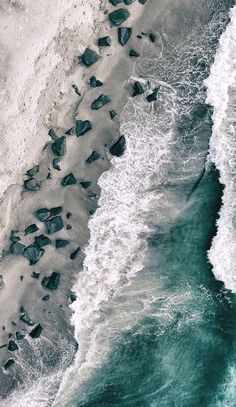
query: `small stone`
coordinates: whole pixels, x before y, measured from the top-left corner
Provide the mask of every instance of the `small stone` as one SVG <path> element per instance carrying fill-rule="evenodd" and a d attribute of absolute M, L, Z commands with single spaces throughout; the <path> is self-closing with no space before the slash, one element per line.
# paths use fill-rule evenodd
<path fill-rule="evenodd" d="M 30 179 L 24 181 L 24 188 L 29 191 L 36 191 L 40 190 L 41 186 L 41 183 L 35 179 L 34 178 L 30 178 Z"/>
<path fill-rule="evenodd" d="M 24 276 L 20 276 L 20 281 L 22 282 L 24 278 Z"/>
<path fill-rule="evenodd" d="M 30 225 L 25 229 L 25 233 L 26 235 L 37 232 L 39 229 L 37 225 L 36 224 L 32 224 Z"/>
<path fill-rule="evenodd" d="M 20 320 L 27 324 L 28 326 L 32 326 L 35 325 L 35 322 L 28 317 L 27 314 L 25 314 L 25 313 L 21 315 Z"/>
<path fill-rule="evenodd" d="M 133 0 L 123 0 L 125 4 L 125 5 L 129 5 L 133 3 L 135 1 Z"/>
<path fill-rule="evenodd" d="M 145 4 L 147 0 L 138 0 L 140 4 L 144 5 Z"/>
<path fill-rule="evenodd" d="M 69 297 L 69 299 L 68 299 L 70 304 L 76 301 L 77 297 L 75 293 L 71 293 Z"/>
<path fill-rule="evenodd" d="M 151 92 L 151 94 L 146 97 L 148 98 L 146 98 L 149 103 L 150 103 L 157 100 L 158 93 L 159 89 L 159 87 L 156 87 L 153 92 L 152 94 Z"/>
<path fill-rule="evenodd" d="M 4 365 L 4 369 L 8 370 L 6 369 L 8 369 L 15 364 L 15 360 L 11 358 L 7 360 Z"/>
<path fill-rule="evenodd" d="M 110 110 L 110 112 L 109 110 L 110 116 L 112 120 L 116 117 L 117 113 L 113 110 Z"/>
<path fill-rule="evenodd" d="M 62 220 L 60 216 L 56 216 L 46 221 L 45 223 L 47 231 L 48 234 L 52 234 L 61 230 L 62 228 L 63 230 L 63 224 Z"/>
<path fill-rule="evenodd" d="M 155 43 L 156 39 L 156 35 L 152 33 L 150 33 L 149 36 L 151 42 L 154 43 Z"/>
<path fill-rule="evenodd" d="M 136 97 L 135 96 L 143 94 L 145 92 L 141 84 L 137 81 L 136 81 L 133 86 L 133 93 L 132 97 Z"/>
<path fill-rule="evenodd" d="M 56 272 L 52 272 L 52 274 L 48 277 L 44 277 L 42 281 L 42 285 L 46 288 L 50 290 L 56 290 L 58 288 L 60 281 L 60 274 Z"/>
<path fill-rule="evenodd" d="M 59 137 L 56 135 L 56 133 L 54 129 L 50 129 L 48 133 L 49 136 L 54 140 L 55 140 Z"/>
<path fill-rule="evenodd" d="M 101 94 L 98 98 L 93 101 L 91 107 L 93 110 L 97 110 L 99 109 L 111 101 L 111 100 L 108 95 Z"/>
<path fill-rule="evenodd" d="M 69 244 L 70 242 L 69 240 L 63 239 L 56 239 L 55 244 L 56 249 L 62 248 Z"/>
<path fill-rule="evenodd" d="M 13 326 L 17 326 L 17 323 L 15 321 L 11 321 Z"/>
<path fill-rule="evenodd" d="M 72 254 L 71 252 L 70 259 L 73 260 L 78 256 L 78 255 L 81 249 L 79 246 Z"/>
<path fill-rule="evenodd" d="M 95 63 L 100 59 L 100 56 L 94 51 L 87 47 L 84 53 L 81 57 L 83 63 L 88 67 L 89 67 Z"/>
<path fill-rule="evenodd" d="M 36 236 L 35 239 L 35 243 L 40 247 L 41 247 L 51 244 L 51 240 L 46 236 L 42 234 L 40 236 Z"/>
<path fill-rule="evenodd" d="M 119 139 L 110 149 L 110 153 L 115 156 L 119 157 L 122 156 L 125 150 L 126 146 L 126 141 L 124 136 L 122 135 Z"/>
<path fill-rule="evenodd" d="M 133 49 L 131 49 L 129 54 L 131 58 L 132 57 L 136 57 L 136 58 L 140 57 L 140 54 L 136 51 Z"/>
<path fill-rule="evenodd" d="M 40 273 L 36 272 L 32 272 L 31 277 L 35 279 L 39 279 L 40 275 Z"/>
<path fill-rule="evenodd" d="M 86 159 L 86 163 L 90 164 L 95 161 L 99 159 L 100 158 L 100 154 L 95 151 L 93 151 L 90 156 Z"/>
<path fill-rule="evenodd" d="M 33 243 L 25 248 L 22 254 L 25 257 L 29 260 L 29 264 L 32 265 L 36 264 L 39 260 L 41 256 L 45 253 L 45 250 L 40 247 L 35 243 Z"/>
<path fill-rule="evenodd" d="M 77 181 L 73 174 L 71 173 L 67 175 L 62 179 L 61 184 L 63 187 L 76 184 L 77 182 Z"/>
<path fill-rule="evenodd" d="M 131 36 L 132 30 L 131 28 L 125 27 L 119 27 L 118 30 L 118 39 L 121 45 L 124 46 L 129 40 Z"/>
<path fill-rule="evenodd" d="M 118 5 L 117 4 L 122 2 L 124 0 L 109 0 L 110 3 L 114 6 Z"/>
<path fill-rule="evenodd" d="M 39 338 L 42 332 L 43 328 L 41 324 L 39 324 L 29 333 L 30 337 L 34 339 Z"/>
<path fill-rule="evenodd" d="M 58 156 L 63 156 L 65 154 L 66 144 L 66 140 L 65 136 L 63 136 L 61 137 L 56 139 L 52 145 L 51 146 L 53 153 Z"/>
<path fill-rule="evenodd" d="M 72 85 L 73 90 L 74 89 L 76 94 L 79 96 L 81 96 L 81 94 L 77 85 L 73 84 Z"/>
<path fill-rule="evenodd" d="M 90 121 L 88 120 L 83 121 L 81 120 L 77 120 L 76 123 L 76 135 L 77 137 L 81 136 L 85 134 L 90 130 L 92 129 L 92 126 Z"/>
<path fill-rule="evenodd" d="M 74 127 L 70 128 L 66 131 L 65 132 L 66 135 L 72 135 L 73 133 L 73 128 Z"/>
<path fill-rule="evenodd" d="M 61 161 L 60 158 L 56 158 L 54 159 L 53 160 L 53 168 L 57 170 L 58 171 L 62 170 L 61 169 L 59 165 L 60 161 Z"/>
<path fill-rule="evenodd" d="M 138 34 L 137 37 L 138 39 L 142 39 L 142 35 Z"/>
<path fill-rule="evenodd" d="M 98 81 L 95 76 L 92 76 L 89 81 L 90 82 L 90 86 L 94 88 L 99 87 L 103 85 L 103 81 L 102 83 L 99 79 Z"/>
<path fill-rule="evenodd" d="M 26 172 L 26 175 L 30 177 L 32 177 L 39 172 L 39 165 L 36 165 L 34 166 L 29 170 Z"/>
<path fill-rule="evenodd" d="M 112 24 L 116 26 L 118 26 L 128 19 L 128 18 L 130 15 L 129 11 L 127 9 L 123 8 L 116 10 L 109 14 L 109 18 Z"/>
<path fill-rule="evenodd" d="M 17 331 L 15 334 L 16 335 L 16 339 L 19 341 L 24 339 L 25 337 L 25 335 L 20 332 Z"/>
<path fill-rule="evenodd" d="M 48 301 L 50 297 L 49 295 L 44 295 L 46 296 L 42 297 L 42 301 Z"/>
<path fill-rule="evenodd" d="M 49 180 L 52 179 L 52 177 L 51 172 L 48 172 L 46 180 L 47 179 Z"/>
<path fill-rule="evenodd" d="M 104 36 L 106 37 L 99 38 L 98 41 L 98 46 L 101 47 L 110 46 L 111 44 L 111 38 L 108 36 Z"/>
<path fill-rule="evenodd" d="M 66 217 L 68 219 L 70 219 L 72 215 L 72 213 L 71 212 L 67 212 Z"/>
<path fill-rule="evenodd" d="M 66 227 L 67 230 L 71 230 L 72 229 L 72 225 L 68 224 Z"/>
<path fill-rule="evenodd" d="M 18 345 L 14 342 L 16 341 L 10 340 L 9 339 L 8 346 L 8 350 L 12 352 L 13 352 L 19 349 Z"/>
<path fill-rule="evenodd" d="M 91 182 L 89 181 L 84 181 L 80 182 L 80 185 L 85 189 L 87 189 L 91 184 Z"/>
<path fill-rule="evenodd" d="M 10 253 L 16 255 L 22 255 L 23 252 L 25 248 L 26 247 L 22 244 L 17 242 L 13 242 L 10 247 Z"/>

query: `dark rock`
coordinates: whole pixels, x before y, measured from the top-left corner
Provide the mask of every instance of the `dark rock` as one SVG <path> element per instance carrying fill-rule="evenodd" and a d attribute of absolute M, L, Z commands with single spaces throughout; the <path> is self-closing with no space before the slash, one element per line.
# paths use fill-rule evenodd
<path fill-rule="evenodd" d="M 37 324 L 37 325 L 29 334 L 31 338 L 35 339 L 40 337 L 42 332 L 43 328 L 41 324 Z"/>
<path fill-rule="evenodd" d="M 72 225 L 68 224 L 66 227 L 67 230 L 71 230 L 72 229 Z"/>
<path fill-rule="evenodd" d="M 77 120 L 76 123 L 76 136 L 78 137 L 83 135 L 88 132 L 88 131 L 92 129 L 92 126 L 90 121 L 88 120 L 83 121 L 81 120 Z"/>
<path fill-rule="evenodd" d="M 110 153 L 115 156 L 119 157 L 122 156 L 125 150 L 126 146 L 126 141 L 124 136 L 121 136 L 117 142 L 110 148 Z"/>
<path fill-rule="evenodd" d="M 88 48 L 87 47 L 84 53 L 81 58 L 83 63 L 88 67 L 89 67 L 95 63 L 100 59 L 100 56 L 94 51 Z"/>
<path fill-rule="evenodd" d="M 53 153 L 58 156 L 63 156 L 65 154 L 66 144 L 66 140 L 65 136 L 63 136 L 61 137 L 56 139 L 52 145 L 51 146 Z"/>
<path fill-rule="evenodd" d="M 142 39 L 142 35 L 139 35 L 138 33 L 137 37 L 138 39 Z"/>
<path fill-rule="evenodd" d="M 113 110 L 110 110 L 110 112 L 109 110 L 110 116 L 112 120 L 116 117 L 117 113 Z"/>
<path fill-rule="evenodd" d="M 67 175 L 62 179 L 61 184 L 63 187 L 76 184 L 77 182 L 77 181 L 73 174 L 71 173 Z"/>
<path fill-rule="evenodd" d="M 20 320 L 27 324 L 29 326 L 34 326 L 35 324 L 35 322 L 28 317 L 27 314 L 23 313 L 25 314 L 23 314 L 20 316 Z"/>
<path fill-rule="evenodd" d="M 17 331 L 15 334 L 16 335 L 16 339 L 19 341 L 24 339 L 25 337 L 25 335 L 20 332 Z"/>
<path fill-rule="evenodd" d="M 140 54 L 136 51 L 133 49 L 131 49 L 129 54 L 131 58 L 132 57 L 140 57 Z"/>
<path fill-rule="evenodd" d="M 39 260 L 41 256 L 45 253 L 45 250 L 40 247 L 35 243 L 33 243 L 25 248 L 22 254 L 25 257 L 29 260 L 29 264 L 32 265 L 36 264 Z"/>
<path fill-rule="evenodd" d="M 62 248 L 69 244 L 70 242 L 69 240 L 63 239 L 56 239 L 55 244 L 56 249 Z"/>
<path fill-rule="evenodd" d="M 39 229 L 37 225 L 36 224 L 32 224 L 30 225 L 25 229 L 25 233 L 26 235 L 37 232 Z"/>
<path fill-rule="evenodd" d="M 11 321 L 13 326 L 17 326 L 17 323 L 15 321 Z"/>
<path fill-rule="evenodd" d="M 87 189 L 91 184 L 91 182 L 89 181 L 84 181 L 80 182 L 80 184 L 83 188 Z"/>
<path fill-rule="evenodd" d="M 6 344 L 2 345 L 1 344 L 0 349 L 7 347 L 6 346 L 8 345 Z"/>
<path fill-rule="evenodd" d="M 137 81 L 136 81 L 133 86 L 133 93 L 132 97 L 136 97 L 135 96 L 143 94 L 145 92 L 141 84 Z"/>
<path fill-rule="evenodd" d="M 93 151 L 90 156 L 86 159 L 86 163 L 90 164 L 95 161 L 99 159 L 100 158 L 100 154 L 95 151 Z"/>
<path fill-rule="evenodd" d="M 21 240 L 19 236 L 15 235 L 20 231 L 16 230 L 11 230 L 11 234 L 10 239 L 12 242 L 19 242 L 17 241 Z"/>
<path fill-rule="evenodd" d="M 35 179 L 34 178 L 30 178 L 30 179 L 24 181 L 24 188 L 29 191 L 36 191 L 40 190 L 41 186 L 41 183 Z"/>
<path fill-rule="evenodd" d="M 109 0 L 110 3 L 114 6 L 115 6 L 123 1 L 124 0 Z"/>
<path fill-rule="evenodd" d="M 40 273 L 36 272 L 32 272 L 31 277 L 35 279 L 39 279 L 40 275 Z"/>
<path fill-rule="evenodd" d="M 75 293 L 71 293 L 69 297 L 69 302 L 70 304 L 76 301 L 77 297 Z"/>
<path fill-rule="evenodd" d="M 52 234 L 56 232 L 61 230 L 63 227 L 63 222 L 60 216 L 57 216 L 50 219 L 45 222 L 47 231 L 48 234 Z"/>
<path fill-rule="evenodd" d="M 72 213 L 71 212 L 67 212 L 66 217 L 68 219 L 70 219 L 72 215 Z"/>
<path fill-rule="evenodd" d="M 16 255 L 21 255 L 23 252 L 25 248 L 26 247 L 22 244 L 17 242 L 13 242 L 10 247 L 10 253 Z"/>
<path fill-rule="evenodd" d="M 76 94 L 79 96 L 81 96 L 81 94 L 77 85 L 73 84 L 72 85 L 73 90 L 74 89 Z"/>
<path fill-rule="evenodd" d="M 20 311 L 21 313 L 25 313 L 25 309 L 22 305 L 20 308 Z"/>
<path fill-rule="evenodd" d="M 42 281 L 42 285 L 46 288 L 50 290 L 56 290 L 58 288 L 60 281 L 60 274 L 56 272 L 52 272 L 52 274 L 48 277 L 44 277 Z"/>
<path fill-rule="evenodd" d="M 40 221 L 43 222 L 49 218 L 50 218 L 51 214 L 50 209 L 44 208 L 40 208 L 42 209 L 37 210 L 35 213 L 36 218 Z"/>
<path fill-rule="evenodd" d="M 73 127 L 71 128 L 66 131 L 65 132 L 66 135 L 72 135 L 73 133 Z"/>
<path fill-rule="evenodd" d="M 103 85 L 103 81 L 102 83 L 99 79 L 98 81 L 95 76 L 92 76 L 89 81 L 90 81 L 90 86 L 94 88 L 99 87 Z"/>
<path fill-rule="evenodd" d="M 36 236 L 35 239 L 35 243 L 40 247 L 41 247 L 51 244 L 51 240 L 46 236 L 42 234 L 40 236 Z"/>
<path fill-rule="evenodd" d="M 151 42 L 154 43 L 155 43 L 156 39 L 156 35 L 152 33 L 150 33 L 149 36 Z"/>
<path fill-rule="evenodd" d="M 147 0 L 138 0 L 140 4 L 144 5 L 145 4 Z"/>
<path fill-rule="evenodd" d="M 156 87 L 153 92 L 152 94 L 151 92 L 151 94 L 146 97 L 148 98 L 146 98 L 149 103 L 157 100 L 158 93 L 159 89 L 159 87 Z"/>
<path fill-rule="evenodd" d="M 88 194 L 89 197 L 92 198 L 96 198 L 97 194 L 95 192 L 91 191 L 89 191 Z"/>
<path fill-rule="evenodd" d="M 60 165 L 59 167 L 60 159 L 61 158 L 56 158 L 54 159 L 53 160 L 53 168 L 59 171 L 61 170 Z"/>
<path fill-rule="evenodd" d="M 8 350 L 12 352 L 13 352 L 19 349 L 18 345 L 14 342 L 16 341 L 10 340 L 9 339 L 8 346 Z"/>
<path fill-rule="evenodd" d="M 130 15 L 129 11 L 127 9 L 123 8 L 116 10 L 109 14 L 109 18 L 112 24 L 116 26 L 118 26 L 128 19 L 128 18 Z"/>
<path fill-rule="evenodd" d="M 39 172 L 39 165 L 36 165 L 34 166 L 29 170 L 26 172 L 26 175 L 30 177 L 32 177 Z"/>
<path fill-rule="evenodd" d="M 7 360 L 4 365 L 4 369 L 6 369 L 6 370 L 15 364 L 15 360 L 11 358 Z"/>
<path fill-rule="evenodd" d="M 111 38 L 108 36 L 104 36 L 106 37 L 99 38 L 98 41 L 98 46 L 101 47 L 110 46 L 111 44 Z"/>
<path fill-rule="evenodd" d="M 133 0 L 123 0 L 125 4 L 125 5 L 129 5 L 133 3 L 135 1 Z"/>
<path fill-rule="evenodd" d="M 48 301 L 50 297 L 49 295 L 44 295 L 46 296 L 42 297 L 42 301 Z"/>
<path fill-rule="evenodd" d="M 62 206 L 57 206 L 59 207 L 54 207 L 50 209 L 50 217 L 55 216 L 61 213 L 63 209 Z"/>
<path fill-rule="evenodd" d="M 73 260 L 78 256 L 78 255 L 81 249 L 79 246 L 72 254 L 71 252 L 70 259 Z"/>
<path fill-rule="evenodd" d="M 48 172 L 46 180 L 47 179 L 49 180 L 52 179 L 52 177 L 51 172 Z"/>
<path fill-rule="evenodd" d="M 49 136 L 54 140 L 55 140 L 59 137 L 56 135 L 56 133 L 54 129 L 50 129 L 48 133 Z"/>
<path fill-rule="evenodd" d="M 97 110 L 99 109 L 111 101 L 111 100 L 108 95 L 101 94 L 98 98 L 93 101 L 91 107 L 93 110 Z"/>
<path fill-rule="evenodd" d="M 119 27 L 118 30 L 118 39 L 121 45 L 123 46 L 127 43 L 131 36 L 132 30 L 133 29 L 126 27 Z"/>
<path fill-rule="evenodd" d="M 20 276 L 20 281 L 22 282 L 24 278 L 24 276 Z"/>

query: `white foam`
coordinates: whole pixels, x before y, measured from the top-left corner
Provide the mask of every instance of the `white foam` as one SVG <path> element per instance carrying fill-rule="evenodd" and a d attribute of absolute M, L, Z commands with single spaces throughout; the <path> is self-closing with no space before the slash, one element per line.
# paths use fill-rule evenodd
<path fill-rule="evenodd" d="M 236 12 L 236 6 L 230 11 L 230 22 L 220 39 L 219 48 L 212 66 L 209 78 L 205 82 L 208 88 L 208 93 L 207 102 L 211 104 L 214 108 L 213 119 L 214 123 L 212 136 L 210 142 L 209 158 L 216 166 L 220 172 L 220 180 L 225 186 L 223 198 L 223 205 L 220 212 L 220 217 L 217 223 L 218 227 L 218 231 L 216 236 L 213 240 L 211 248 L 208 254 L 210 260 L 213 266 L 213 271 L 216 278 L 224 282 L 226 288 L 236 292 L 236 118 Z"/>

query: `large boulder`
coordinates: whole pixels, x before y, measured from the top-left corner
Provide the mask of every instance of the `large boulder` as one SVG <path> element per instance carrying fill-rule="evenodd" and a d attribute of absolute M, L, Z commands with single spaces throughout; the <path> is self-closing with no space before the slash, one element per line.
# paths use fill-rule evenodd
<path fill-rule="evenodd" d="M 116 10 L 109 14 L 109 18 L 112 24 L 116 26 L 118 26 L 122 24 L 123 22 L 127 20 L 130 15 L 129 11 L 127 9 L 123 8 Z"/>
<path fill-rule="evenodd" d="M 131 49 L 129 54 L 131 58 L 132 57 L 136 57 L 136 58 L 140 57 L 140 55 L 136 50 L 132 49 Z"/>
<path fill-rule="evenodd" d="M 44 277 L 42 281 L 42 285 L 46 288 L 50 290 L 56 290 L 58 288 L 60 281 L 60 274 L 56 272 L 52 272 L 50 276 L 48 277 Z"/>
<path fill-rule="evenodd" d="M 114 6 L 115 6 L 120 3 L 124 1 L 122 0 L 109 0 L 110 3 Z"/>
<path fill-rule="evenodd" d="M 29 179 L 24 181 L 24 188 L 29 191 L 39 191 L 41 187 L 41 185 L 40 181 L 37 180 L 33 178 L 31 178 Z"/>
<path fill-rule="evenodd" d="M 88 67 L 89 67 L 95 63 L 100 59 L 100 57 L 96 52 L 89 48 L 86 48 L 86 49 L 82 56 L 81 57 L 82 62 Z"/>
<path fill-rule="evenodd" d="M 136 97 L 135 96 L 143 94 L 145 92 L 143 86 L 137 81 L 136 81 L 133 86 L 133 93 L 132 97 Z"/>
<path fill-rule="evenodd" d="M 66 144 L 66 140 L 65 136 L 61 136 L 63 137 L 58 138 L 52 143 L 51 147 L 54 154 L 58 156 L 63 156 L 65 154 Z"/>
<path fill-rule="evenodd" d="M 106 37 L 102 37 L 98 39 L 98 45 L 99 47 L 103 47 L 110 46 L 111 44 L 111 38 L 108 36 L 104 36 Z"/>
<path fill-rule="evenodd" d="M 8 369 L 15 364 L 15 360 L 11 358 L 9 358 L 4 364 L 4 369 L 7 370 Z"/>
<path fill-rule="evenodd" d="M 119 27 L 118 30 L 118 37 L 119 43 L 123 46 L 127 43 L 131 36 L 132 30 L 131 28 L 125 27 Z"/>
<path fill-rule="evenodd" d="M 40 235 L 35 237 L 35 243 L 40 247 L 41 247 L 51 244 L 51 240 L 46 236 L 42 234 Z"/>
<path fill-rule="evenodd" d="M 122 156 L 125 150 L 126 146 L 126 141 L 124 136 L 122 135 L 119 139 L 110 149 L 110 153 L 115 156 L 119 157 Z"/>
<path fill-rule="evenodd" d="M 144 5 L 145 4 L 147 0 L 138 0 L 140 4 Z"/>
<path fill-rule="evenodd" d="M 19 349 L 19 348 L 15 341 L 11 339 L 10 339 L 8 343 L 8 350 L 12 352 L 13 352 Z"/>
<path fill-rule="evenodd" d="M 34 165 L 31 169 L 26 172 L 26 175 L 30 177 L 32 177 L 39 172 L 39 165 Z"/>
<path fill-rule="evenodd" d="M 133 3 L 135 1 L 133 0 L 123 0 L 126 5 L 129 5 Z"/>
<path fill-rule="evenodd" d="M 56 216 L 50 219 L 45 222 L 46 228 L 48 234 L 52 234 L 61 230 L 62 228 L 63 230 L 63 222 L 60 216 Z"/>
<path fill-rule="evenodd" d="M 34 243 L 25 248 L 22 254 L 25 257 L 29 260 L 29 264 L 32 265 L 36 264 L 39 260 L 41 256 L 45 253 L 45 250 L 37 245 L 38 244 Z"/>
<path fill-rule="evenodd" d="M 153 92 L 149 95 L 146 97 L 148 98 L 146 98 L 149 103 L 150 103 L 157 100 L 158 93 L 159 89 L 159 87 L 156 87 Z"/>
<path fill-rule="evenodd" d="M 36 325 L 36 326 L 29 334 L 31 338 L 35 339 L 40 337 L 43 329 L 42 325 L 40 323 Z"/>
<path fill-rule="evenodd" d="M 103 84 L 104 83 L 99 80 L 95 78 L 97 77 L 93 76 L 89 79 L 90 86 L 94 88 L 99 87 L 103 85 Z"/>
<path fill-rule="evenodd" d="M 26 325 L 30 326 L 34 326 L 35 324 L 35 322 L 29 318 L 29 316 L 25 313 L 24 313 L 20 316 L 20 320 L 24 322 Z"/>
<path fill-rule="evenodd" d="M 39 221 L 43 222 L 47 220 L 51 217 L 55 216 L 61 213 L 63 209 L 62 206 L 57 206 L 59 207 L 54 207 L 49 209 L 45 208 L 42 208 L 38 209 L 35 213 L 35 215 Z"/>
<path fill-rule="evenodd" d="M 37 232 L 39 229 L 37 225 L 36 224 L 32 224 L 28 226 L 25 230 L 25 235 L 26 235 Z"/>
<path fill-rule="evenodd" d="M 93 110 L 97 110 L 99 109 L 111 101 L 111 100 L 108 95 L 101 94 L 99 97 L 92 102 L 91 107 Z"/>
<path fill-rule="evenodd" d="M 76 133 L 77 137 L 81 136 L 85 134 L 90 130 L 92 129 L 92 126 L 90 121 L 88 120 L 83 121 L 81 120 L 77 120 L 76 123 Z"/>
<path fill-rule="evenodd" d="M 67 175 L 61 180 L 61 184 L 63 187 L 76 184 L 77 182 L 76 178 L 74 177 L 73 173 L 71 173 Z"/>
<path fill-rule="evenodd" d="M 18 242 L 13 242 L 10 247 L 10 253 L 16 255 L 22 255 L 23 252 L 25 248 L 25 245 L 22 244 Z"/>
<path fill-rule="evenodd" d="M 15 333 L 17 341 L 23 340 L 25 337 L 25 335 L 18 331 Z"/>
<path fill-rule="evenodd" d="M 81 181 L 80 184 L 84 189 L 86 189 L 91 185 L 91 181 Z"/>
<path fill-rule="evenodd" d="M 90 164 L 95 161 L 99 159 L 100 158 L 100 154 L 95 151 L 93 151 L 90 156 L 86 159 L 86 163 Z"/>
<path fill-rule="evenodd" d="M 70 242 L 69 240 L 63 239 L 56 239 L 55 244 L 56 249 L 62 248 L 69 244 Z"/>

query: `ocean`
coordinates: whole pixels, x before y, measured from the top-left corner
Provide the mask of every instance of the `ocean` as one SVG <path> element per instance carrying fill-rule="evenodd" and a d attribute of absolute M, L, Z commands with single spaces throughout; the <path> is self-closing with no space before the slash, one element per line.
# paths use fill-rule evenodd
<path fill-rule="evenodd" d="M 159 87 L 157 102 L 147 105 L 144 95 L 137 98 L 130 98 L 121 115 L 121 134 L 125 134 L 127 146 L 124 156 L 112 158 L 112 167 L 98 179 L 101 190 L 98 209 L 89 221 L 90 239 L 86 247 L 83 268 L 73 289 L 78 298 L 71 306 L 73 312 L 72 322 L 79 348 L 72 365 L 64 371 L 48 377 L 49 385 L 39 378 L 38 385 L 21 394 L 16 392 L 6 405 L 32 406 L 76 407 L 236 407 L 236 324 L 236 285 L 235 270 L 236 224 L 234 199 L 236 186 L 235 100 L 236 94 L 236 9 L 234 0 L 171 0 L 153 23 L 152 30 L 156 32 L 157 39 L 154 47 L 146 42 L 140 59 L 136 62 L 133 74 L 125 86 L 138 79 L 150 89 Z M 53 388 L 55 376 L 59 374 L 60 388 Z M 45 394 L 40 400 L 43 386 Z"/>

